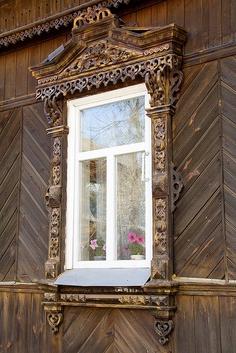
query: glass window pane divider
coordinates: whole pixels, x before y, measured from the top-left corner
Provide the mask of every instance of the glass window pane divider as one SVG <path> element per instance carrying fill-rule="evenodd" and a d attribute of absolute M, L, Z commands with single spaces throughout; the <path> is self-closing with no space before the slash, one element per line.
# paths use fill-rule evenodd
<path fill-rule="evenodd" d="M 106 237 L 106 259 L 110 261 L 115 260 L 116 258 L 116 238 L 115 233 L 116 235 L 115 228 L 115 208 L 116 210 L 115 204 L 116 202 L 115 197 L 116 187 L 115 158 L 113 154 L 109 153 L 107 156 L 107 214 L 107 225 L 106 230 L 107 228 Z"/>
<path fill-rule="evenodd" d="M 146 256 L 146 260 L 152 260 L 152 218 L 153 220 L 152 213 L 152 159 L 152 155 L 151 126 L 151 120 L 146 114 L 145 119 L 145 152 L 147 153 L 145 159 L 145 179 L 147 180 L 145 184 L 145 236 Z M 145 96 L 145 102 L 146 108 L 149 108 L 149 97 L 147 93 Z"/>
<path fill-rule="evenodd" d="M 117 146 L 99 150 L 88 151 L 84 152 L 79 152 L 79 160 L 84 161 L 82 160 L 95 159 L 105 157 L 109 154 L 118 155 L 126 154 L 128 153 L 137 152 L 141 151 L 145 149 L 145 142 L 140 142 L 142 143 L 138 143 L 126 145 Z"/>
<path fill-rule="evenodd" d="M 79 142 L 78 138 L 75 139 L 74 152 L 74 195 L 73 193 L 74 201 L 74 206 L 73 204 L 74 212 L 74 227 L 73 231 L 74 235 L 73 246 L 73 261 L 74 265 L 77 262 L 81 255 L 81 249 L 80 242 L 81 236 L 79 228 L 80 217 L 81 211 L 81 204 L 80 206 L 81 198 L 81 194 L 80 196 L 82 179 L 81 176 L 81 166 L 77 158 L 79 151 Z M 74 118 L 73 127 L 74 132 L 75 130 L 75 136 L 78 136 L 79 130 L 79 117 L 75 115 Z"/>

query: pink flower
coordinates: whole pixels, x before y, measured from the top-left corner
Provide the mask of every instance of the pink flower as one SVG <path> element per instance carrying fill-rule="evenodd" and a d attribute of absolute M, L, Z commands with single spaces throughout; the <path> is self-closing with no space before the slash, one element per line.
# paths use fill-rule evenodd
<path fill-rule="evenodd" d="M 129 232 L 128 235 L 128 240 L 130 243 L 134 243 L 137 242 L 137 237 L 136 233 L 132 232 Z"/>
<path fill-rule="evenodd" d="M 142 236 L 137 236 L 137 243 L 140 244 L 144 244 L 144 237 Z"/>
<path fill-rule="evenodd" d="M 95 240 L 91 240 L 90 243 L 90 247 L 94 250 L 98 247 L 97 240 L 98 239 L 93 239 Z"/>

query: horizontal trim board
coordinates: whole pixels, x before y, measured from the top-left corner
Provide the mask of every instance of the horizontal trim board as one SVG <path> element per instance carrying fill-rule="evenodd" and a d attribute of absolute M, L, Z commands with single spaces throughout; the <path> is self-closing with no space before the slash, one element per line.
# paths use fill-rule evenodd
<path fill-rule="evenodd" d="M 105 1 L 97 0 L 92 0 L 80 5 L 64 11 L 52 16 L 45 18 L 47 19 L 40 20 L 4 33 L 0 35 L 0 49 L 3 48 L 9 47 L 16 44 L 16 43 L 31 39 L 35 37 L 41 36 L 42 34 L 47 33 L 56 29 L 57 30 L 60 28 L 67 27 L 73 22 L 74 18 L 78 16 L 82 10 L 95 5 L 102 4 L 106 5 L 108 7 L 117 7 L 123 4 L 128 4 L 130 0 L 103 0 Z"/>

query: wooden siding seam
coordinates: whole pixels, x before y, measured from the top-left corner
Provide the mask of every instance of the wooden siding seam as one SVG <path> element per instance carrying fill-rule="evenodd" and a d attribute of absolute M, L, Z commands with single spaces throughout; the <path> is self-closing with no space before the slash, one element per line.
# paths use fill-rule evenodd
<path fill-rule="evenodd" d="M 228 279 L 228 271 L 227 258 L 227 254 L 226 241 L 227 243 L 226 235 L 225 214 L 225 204 L 224 199 L 225 201 L 224 192 L 224 166 L 223 145 L 223 141 L 224 135 L 222 117 L 222 94 L 221 87 L 222 83 L 221 78 L 222 75 L 221 70 L 221 64 L 219 59 L 217 63 L 218 67 L 218 89 L 217 93 L 218 97 L 218 106 L 220 117 L 221 117 L 220 122 L 220 126 L 221 132 L 220 136 L 221 142 L 220 146 L 221 160 L 221 171 L 220 175 L 221 179 L 221 187 L 222 201 L 221 205 L 222 221 L 222 234 L 224 241 L 224 268 L 226 282 Z"/>
<path fill-rule="evenodd" d="M 19 184 L 18 199 L 18 203 L 17 222 L 17 231 L 16 238 L 17 236 L 16 247 L 16 263 L 15 280 L 17 280 L 18 265 L 19 257 L 19 246 L 20 228 L 20 224 L 21 220 L 20 213 L 21 195 L 22 185 L 21 187 L 22 175 L 22 170 L 23 150 L 23 108 L 19 108 L 21 109 L 20 128 L 21 133 L 20 136 L 20 161 L 19 180 Z"/>

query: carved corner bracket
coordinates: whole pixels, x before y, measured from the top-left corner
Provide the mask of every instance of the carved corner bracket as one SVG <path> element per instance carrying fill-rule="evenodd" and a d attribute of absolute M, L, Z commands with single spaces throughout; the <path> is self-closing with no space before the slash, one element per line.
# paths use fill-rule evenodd
<path fill-rule="evenodd" d="M 177 171 L 173 163 L 172 164 L 172 211 L 173 213 L 176 207 L 176 204 L 179 199 L 179 198 L 184 186 L 183 181 L 181 174 Z"/>

